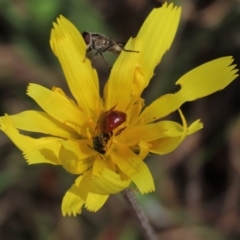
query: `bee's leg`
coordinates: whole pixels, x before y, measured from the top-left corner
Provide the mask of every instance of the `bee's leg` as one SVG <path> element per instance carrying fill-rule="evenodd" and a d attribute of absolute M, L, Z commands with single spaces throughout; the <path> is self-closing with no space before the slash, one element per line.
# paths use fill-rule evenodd
<path fill-rule="evenodd" d="M 93 150 L 96 151 L 96 150 L 89 145 L 87 144 L 88 147 Z M 102 157 L 100 153 L 99 155 L 102 160 L 104 159 Z"/>
<path fill-rule="evenodd" d="M 120 134 L 126 127 L 122 127 L 124 128 L 119 129 L 117 133 L 114 135 L 116 136 Z"/>
<path fill-rule="evenodd" d="M 90 149 L 95 150 L 94 148 L 87 144 L 87 145 Z"/>

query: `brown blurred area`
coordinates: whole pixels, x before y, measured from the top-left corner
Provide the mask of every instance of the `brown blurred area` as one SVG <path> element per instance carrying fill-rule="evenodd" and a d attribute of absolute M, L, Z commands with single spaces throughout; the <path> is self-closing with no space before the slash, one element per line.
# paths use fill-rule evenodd
<path fill-rule="evenodd" d="M 138 201 L 148 216 L 160 240 L 231 240 L 240 239 L 240 78 L 225 89 L 210 96 L 184 105 L 182 109 L 189 124 L 199 118 L 204 124 L 204 129 L 189 137 L 172 153 L 162 156 L 149 156 L 146 161 L 155 179 L 156 192 L 143 196 L 137 195 Z M 61 14 L 68 18 L 82 31 L 100 32 L 116 40 L 123 41 L 135 36 L 144 20 L 153 8 L 161 6 L 164 1 L 150 0 L 118 0 L 114 1 L 100 0 L 85 1 L 81 0 L 59 1 L 38 0 L 27 1 L 0 0 L 0 114 L 14 114 L 27 109 L 40 109 L 26 94 L 28 83 L 37 83 L 49 88 L 53 86 L 61 87 L 66 93 L 70 94 L 58 61 L 52 53 L 49 44 L 50 29 L 57 16 Z M 98 213 L 91 213 L 84 209 L 82 214 L 76 217 L 61 217 L 61 202 L 65 192 L 69 189 L 75 178 L 60 167 L 45 164 L 31 166 L 27 165 L 21 153 L 5 135 L 0 133 L 0 240 L 7 240 L 104 240 L 142 240 L 143 236 L 120 194 L 112 196 Z M 223 56 L 233 56 L 236 64 L 240 67 L 240 2 L 236 0 L 181 0 L 174 3 L 183 8 L 182 16 L 179 30 L 171 48 L 155 71 L 155 75 L 150 85 L 143 95 L 147 104 L 163 94 L 176 91 L 175 82 L 185 73 L 201 64 Z M 102 88 L 108 77 L 108 69 L 100 57 L 92 63 L 97 68 Z M 105 53 L 107 62 L 112 64 L 117 56 Z M 178 114 L 174 114 L 169 117 L 180 122 Z"/>

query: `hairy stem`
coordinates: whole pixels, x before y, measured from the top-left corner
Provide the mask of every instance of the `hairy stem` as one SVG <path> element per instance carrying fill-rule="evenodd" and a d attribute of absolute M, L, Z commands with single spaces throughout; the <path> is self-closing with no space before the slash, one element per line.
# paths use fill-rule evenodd
<path fill-rule="evenodd" d="M 125 200 L 130 207 L 133 213 L 137 219 L 140 226 L 144 235 L 147 240 L 157 240 L 157 238 L 153 229 L 147 217 L 139 205 L 136 199 L 134 192 L 133 192 L 129 189 L 127 189 L 123 191 L 122 194 Z"/>

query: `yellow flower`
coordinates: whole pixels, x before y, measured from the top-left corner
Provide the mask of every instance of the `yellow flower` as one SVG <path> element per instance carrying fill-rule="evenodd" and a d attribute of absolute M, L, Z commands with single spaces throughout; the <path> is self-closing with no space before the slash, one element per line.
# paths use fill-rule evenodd
<path fill-rule="evenodd" d="M 149 153 L 160 154 L 165 154 L 174 150 L 186 137 L 202 128 L 202 123 L 198 120 L 188 126 L 184 117 L 179 108 L 184 103 L 206 96 L 224 88 L 237 77 L 235 65 L 231 65 L 233 61 L 233 57 L 225 57 L 217 59 L 202 65 L 185 74 L 175 83 L 181 85 L 181 89 L 175 94 L 167 94 L 157 99 L 148 106 L 144 108 L 144 101 L 141 97 L 141 93 L 147 86 L 154 73 L 154 69 L 171 45 L 179 23 L 181 8 L 175 7 L 171 4 L 165 4 L 160 8 L 154 9 L 147 18 L 135 39 L 130 38 L 125 48 L 139 52 L 122 52 L 113 67 L 103 93 L 103 99 L 99 94 L 99 84 L 96 70 L 92 68 L 90 60 L 85 59 L 86 45 L 81 35 L 72 23 L 60 15 L 52 30 L 50 42 L 52 50 L 59 60 L 66 78 L 74 100 L 65 95 L 61 89 L 55 87 L 51 90 L 36 84 L 31 83 L 26 92 L 44 111 L 27 111 L 11 116 L 6 115 L 0 118 L 1 129 L 16 145 L 23 152 L 23 156 L 29 164 L 46 163 L 61 165 L 70 173 L 79 175 L 64 197 L 62 205 L 63 215 L 75 215 L 81 212 L 83 205 L 90 211 L 97 211 L 106 201 L 110 194 L 118 193 L 134 183 L 142 194 L 154 191 L 154 183 L 150 172 L 143 160 Z M 182 119 L 182 125 L 172 121 L 158 121 L 177 109 Z M 45 136 L 37 139 L 22 134 L 16 129 L 46 134 Z M 126 121 L 122 120 L 117 128 L 108 128 L 110 123 L 118 118 L 122 114 L 126 114 Z M 100 148 L 101 144 L 105 144 L 102 153 Z M 108 116 L 115 114 L 112 118 Z"/>

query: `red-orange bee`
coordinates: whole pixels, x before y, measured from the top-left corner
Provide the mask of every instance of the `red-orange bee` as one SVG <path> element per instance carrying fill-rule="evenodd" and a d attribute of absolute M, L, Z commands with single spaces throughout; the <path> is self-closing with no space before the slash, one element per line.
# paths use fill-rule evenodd
<path fill-rule="evenodd" d="M 112 136 L 113 134 L 113 130 L 120 126 L 122 124 L 126 121 L 126 113 L 120 111 L 114 110 L 115 106 L 114 107 L 107 111 L 102 113 L 99 118 L 96 126 L 93 141 L 93 149 L 95 150 L 101 154 L 105 154 L 108 148 L 108 142 Z"/>

